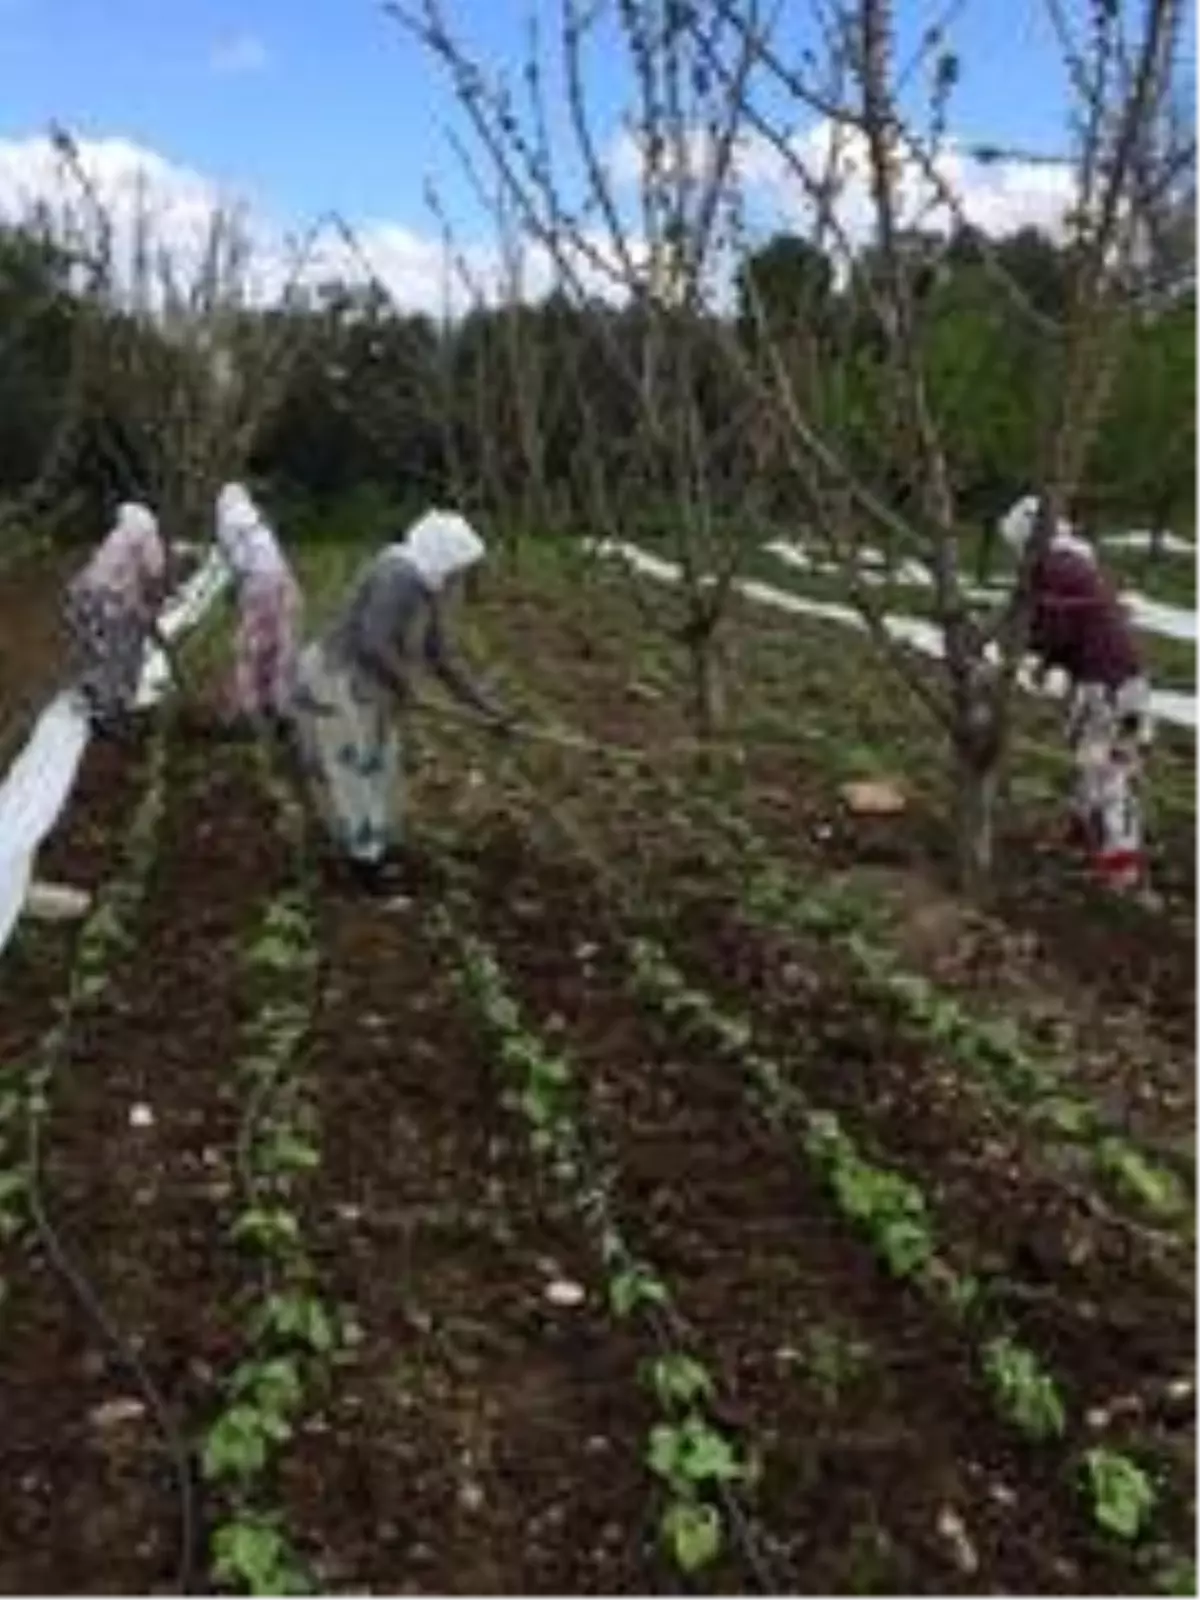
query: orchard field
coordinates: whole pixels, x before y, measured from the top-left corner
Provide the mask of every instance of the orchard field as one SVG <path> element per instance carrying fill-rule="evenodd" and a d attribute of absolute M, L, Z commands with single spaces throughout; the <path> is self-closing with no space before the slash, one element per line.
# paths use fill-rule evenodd
<path fill-rule="evenodd" d="M 1194 740 L 1162 729 L 1151 784 L 1156 910 L 1106 904 L 1058 842 L 1062 766 L 1054 710 L 1024 701 L 995 894 L 985 910 L 955 897 L 936 742 L 857 638 L 749 609 L 733 618 L 737 737 L 701 759 L 687 737 L 676 659 L 647 632 L 619 574 L 578 575 L 540 558 L 489 576 L 459 618 L 464 648 L 532 726 L 563 736 L 498 745 L 451 716 L 418 718 L 407 749 L 412 819 L 401 882 L 380 900 L 344 888 L 277 751 L 219 738 L 211 711 L 225 634 L 213 625 L 185 650 L 190 683 L 126 748 L 94 745 L 38 874 L 96 892 L 82 927 L 24 922 L 0 969 L 0 1592 L 689 1593 L 1194 1593 Z M 4 579 L 0 638 L 23 641 L 3 682 L 0 729 L 53 680 L 52 581 Z M 901 776 L 911 801 L 899 818 L 855 819 L 838 797 L 849 776 Z M 360 552 L 314 548 L 302 560 L 317 615 Z M 118 1337 L 106 1339 L 64 1276 L 64 1259 Z"/>

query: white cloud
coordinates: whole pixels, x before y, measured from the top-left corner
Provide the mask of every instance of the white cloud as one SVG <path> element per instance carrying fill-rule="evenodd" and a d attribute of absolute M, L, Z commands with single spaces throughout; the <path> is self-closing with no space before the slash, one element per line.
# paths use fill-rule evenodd
<path fill-rule="evenodd" d="M 291 279 L 294 257 L 284 223 L 254 198 L 125 137 L 77 140 L 79 163 L 111 221 L 119 270 L 130 270 L 138 213 L 148 210 L 154 220 L 156 243 L 173 259 L 184 283 L 199 269 L 216 209 L 238 214 L 251 252 L 247 272 L 250 294 L 257 300 L 274 299 Z M 377 276 L 401 308 L 438 315 L 444 310 L 446 266 L 443 245 L 432 224 L 427 233 L 380 218 L 354 220 L 357 252 L 332 228 L 324 228 L 300 276 L 306 284 L 337 278 L 354 282 Z M 1070 196 L 1071 176 L 1059 169 L 999 163 L 985 168 L 952 149 L 943 157 L 942 171 L 962 198 L 967 214 L 981 226 L 1000 230 L 1031 222 L 1053 229 Z M 17 221 L 39 203 L 50 208 L 64 232 L 89 237 L 90 201 L 49 137 L 0 140 L 0 221 Z M 803 202 L 777 155 L 758 140 L 746 140 L 739 159 L 743 176 L 774 203 L 784 226 L 802 223 Z M 488 300 L 504 293 L 506 274 L 498 249 L 490 239 L 467 240 L 461 250 L 473 282 Z M 614 277 L 603 266 L 614 258 L 611 244 L 598 229 L 585 235 L 593 258 L 577 254 L 577 276 L 587 292 L 615 299 Z M 864 167 L 847 170 L 842 217 L 856 238 L 866 237 L 871 223 Z M 524 251 L 521 289 L 525 298 L 535 299 L 550 291 L 558 275 L 545 247 L 531 243 Z M 637 147 L 626 139 L 612 151 L 613 175 L 626 183 L 637 173 Z M 827 147 L 827 131 L 817 127 L 805 136 L 805 157 L 817 162 Z M 451 308 L 459 311 L 473 299 L 458 273 L 453 274 Z M 716 266 L 714 292 L 723 299 L 728 263 Z M 634 236 L 630 249 L 636 263 L 646 265 L 645 245 Z"/>
<path fill-rule="evenodd" d="M 835 216 L 849 242 L 856 247 L 870 237 L 874 223 L 866 145 L 862 135 L 821 120 L 791 139 L 792 162 L 758 132 L 746 130 L 737 142 L 736 167 L 747 197 L 773 213 L 780 225 L 801 228 L 812 221 L 813 207 L 808 186 L 796 167 L 818 184 L 833 174 L 840 189 Z M 1033 225 L 1055 237 L 1061 235 L 1065 215 L 1076 195 L 1076 175 L 1068 164 L 1006 160 L 985 163 L 974 159 L 960 142 L 945 144 L 933 163 L 937 177 L 972 224 L 994 235 Z M 951 208 L 938 198 L 938 187 L 914 160 L 908 159 L 901 170 L 901 224 L 945 231 L 951 219 Z M 640 180 L 644 157 L 637 141 L 627 130 L 617 137 L 610 152 L 610 171 L 619 183 L 629 188 Z M 701 176 L 710 160 L 705 133 L 698 130 L 687 141 L 687 158 L 691 174 Z"/>
<path fill-rule="evenodd" d="M 237 213 L 251 253 L 246 274 L 252 299 L 274 300 L 295 276 L 295 247 L 280 219 L 246 195 L 127 138 L 78 139 L 78 163 L 111 223 L 118 273 L 131 271 L 138 215 L 148 211 L 153 219 L 156 245 L 171 257 L 184 284 L 199 270 L 216 210 Z M 377 277 L 402 309 L 438 315 L 444 310 L 446 270 L 443 242 L 432 227 L 426 234 L 384 218 L 353 222 L 355 248 L 332 225 L 322 228 L 298 277 L 308 285 L 336 279 L 361 283 Z M 94 238 L 94 210 L 81 183 L 46 136 L 0 141 L 0 223 L 26 218 L 34 205 L 48 206 L 61 233 L 74 238 Z M 451 308 L 457 312 L 471 303 L 476 292 L 493 301 L 505 293 L 507 274 L 499 251 L 491 240 L 465 241 L 460 252 L 474 291 L 456 269 L 451 275 Z M 521 291 L 527 300 L 548 294 L 557 276 L 546 248 L 530 244 L 523 253 Z M 595 261 L 579 260 L 578 275 L 586 291 L 612 296 L 612 280 Z M 611 260 L 612 251 L 598 232 L 587 239 L 600 261 Z"/>
<path fill-rule="evenodd" d="M 247 275 L 251 297 L 262 300 L 275 298 L 292 276 L 294 253 L 283 225 L 247 195 L 130 140 L 116 137 L 77 140 L 78 164 L 111 225 L 118 271 L 130 269 L 139 213 L 150 213 L 156 245 L 171 258 L 183 282 L 198 271 L 217 211 L 236 214 L 248 248 Z M 95 209 L 84 186 L 48 137 L 38 136 L 19 140 L 0 140 L 0 223 L 25 219 L 36 205 L 46 207 L 63 236 L 94 238 Z M 363 229 L 359 240 L 370 266 L 405 307 L 436 311 L 440 299 L 441 253 L 437 240 L 383 222 Z M 337 275 L 360 279 L 367 275 L 346 245 L 327 230 L 302 275 L 309 283 Z"/>
<path fill-rule="evenodd" d="M 0 221 L 11 223 L 26 218 L 35 207 L 46 207 L 55 231 L 70 242 L 95 242 L 98 204 L 111 224 L 116 271 L 130 271 L 139 216 L 151 216 L 155 243 L 164 246 L 186 272 L 199 260 L 216 209 L 244 209 L 244 201 L 197 171 L 169 161 L 153 151 L 121 137 L 76 141 L 77 165 L 65 157 L 49 137 L 37 136 L 21 140 L 0 140 Z"/>
<path fill-rule="evenodd" d="M 269 56 L 265 43 L 257 36 L 248 32 L 238 32 L 219 42 L 214 48 L 210 56 L 210 67 L 214 72 L 224 75 L 235 75 L 255 73 L 262 70 L 268 65 Z"/>

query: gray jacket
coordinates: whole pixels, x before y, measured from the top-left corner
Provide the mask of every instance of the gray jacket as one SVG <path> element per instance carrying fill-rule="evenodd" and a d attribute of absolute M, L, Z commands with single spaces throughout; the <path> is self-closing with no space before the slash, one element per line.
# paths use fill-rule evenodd
<path fill-rule="evenodd" d="M 404 556 L 392 548 L 376 556 L 358 575 L 349 598 L 321 641 L 330 662 L 348 668 L 373 688 L 403 699 L 411 692 L 413 669 L 420 660 L 456 698 L 487 718 L 500 718 L 502 712 L 451 656 L 438 598 Z M 397 655 L 404 673 L 397 683 L 388 663 Z"/>

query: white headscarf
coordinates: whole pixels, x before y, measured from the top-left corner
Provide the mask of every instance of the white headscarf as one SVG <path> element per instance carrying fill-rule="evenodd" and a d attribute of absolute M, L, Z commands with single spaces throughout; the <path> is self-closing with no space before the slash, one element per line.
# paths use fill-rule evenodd
<path fill-rule="evenodd" d="M 115 528 L 132 537 L 144 540 L 156 539 L 159 535 L 158 520 L 152 511 L 141 502 L 124 502 L 118 505 Z"/>
<path fill-rule="evenodd" d="M 1001 536 L 1019 558 L 1033 534 L 1040 508 L 1040 499 L 1034 495 L 1026 495 L 1017 501 L 998 522 L 997 526 Z M 1091 561 L 1095 562 L 1095 553 L 1090 543 L 1075 534 L 1070 523 L 1059 518 L 1056 530 L 1050 541 L 1050 548 L 1070 550 Z"/>
<path fill-rule="evenodd" d="M 402 542 L 388 546 L 389 550 L 401 554 L 417 570 L 428 587 L 435 591 L 441 589 L 447 580 L 477 564 L 486 555 L 486 548 L 481 538 L 459 513 L 434 509 L 426 513 L 411 526 Z"/>
<path fill-rule="evenodd" d="M 216 538 L 218 546 L 236 575 L 241 578 L 277 570 L 286 564 L 277 541 L 246 489 L 239 483 L 225 484 L 218 497 L 216 516 Z"/>
<path fill-rule="evenodd" d="M 161 579 L 165 566 L 165 552 L 154 513 L 141 502 L 125 502 L 120 504 L 112 527 L 87 564 L 80 578 L 86 585 L 106 588 L 124 596 L 137 605 L 145 604 L 149 586 Z"/>

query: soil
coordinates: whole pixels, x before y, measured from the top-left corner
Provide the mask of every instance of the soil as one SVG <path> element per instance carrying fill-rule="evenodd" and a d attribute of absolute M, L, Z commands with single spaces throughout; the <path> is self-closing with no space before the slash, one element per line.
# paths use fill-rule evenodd
<path fill-rule="evenodd" d="M 616 769 L 549 752 L 516 774 L 479 779 L 471 737 L 430 737 L 411 797 L 415 828 L 405 866 L 387 896 L 367 899 L 319 860 L 320 971 L 301 1068 L 319 1109 L 320 1164 L 303 1188 L 304 1228 L 323 1285 L 355 1330 L 266 1485 L 301 1555 L 326 1593 L 749 1593 L 768 1575 L 781 1593 L 1143 1592 L 1170 1548 L 1190 1549 L 1194 1317 L 1189 1264 L 1087 1203 L 1087 1175 L 1059 1172 L 932 1049 L 904 1036 L 831 945 L 773 941 L 749 925 L 691 822 Z M 233 1155 L 245 1106 L 232 1066 L 254 1002 L 237 954 L 294 868 L 271 801 L 244 749 L 211 739 L 200 714 L 170 734 L 167 803 L 134 943 L 119 954 L 107 990 L 79 1016 L 51 1091 L 42 1189 L 56 1226 L 125 1342 L 134 1344 L 191 1454 L 242 1351 L 254 1270 L 229 1241 Z M 0 1321 L 0 1593 L 169 1593 L 180 1571 L 180 1501 L 172 1459 L 139 1387 L 28 1232 L 5 1256 Z M 681 1580 L 656 1538 L 660 1495 L 645 1456 L 655 1412 L 643 1370 L 662 1347 L 652 1325 L 611 1313 L 593 1240 L 534 1153 L 429 917 L 456 866 L 531 1030 L 567 1054 L 626 1235 L 669 1283 L 688 1349 L 714 1377 L 713 1417 L 758 1467 L 719 1561 L 701 1579 Z M 950 1260 L 994 1283 L 993 1313 L 1051 1365 L 1072 1415 L 1066 1440 L 1034 1445 L 998 1419 L 983 1385 L 974 1338 L 916 1291 L 889 1278 L 804 1164 L 795 1135 L 764 1117 L 734 1064 L 633 995 L 622 951 L 637 920 L 561 831 L 575 817 L 603 844 L 600 863 L 643 890 L 673 960 L 724 1007 L 753 1021 L 756 1041 L 871 1154 L 921 1183 Z M 513 608 L 565 718 L 627 745 L 678 736 L 669 703 L 629 689 L 639 666 L 531 599 Z M 836 784 L 795 761 L 753 766 L 741 788 L 749 814 L 799 872 L 861 865 L 873 850 L 837 815 Z M 96 745 L 39 873 L 89 887 L 110 878 L 144 772 L 143 752 Z M 1155 949 L 1111 917 L 1088 923 L 1094 961 L 1127 962 L 1118 1005 L 1156 1041 L 1150 1064 L 1165 1073 L 1190 1000 L 1169 984 L 1188 944 L 1173 922 Z M 76 930 L 26 928 L 0 968 L 0 1067 L 29 1058 L 67 981 Z M 1153 1535 L 1131 1549 L 1097 1531 L 1077 1487 L 1078 1451 L 1098 1442 L 1127 1450 L 1161 1477 Z M 1082 1038 L 1099 979 L 1057 935 L 1042 947 Z M 969 991 L 1040 916 L 1003 898 L 990 912 Z M 219 1513 L 193 1475 L 192 1588 L 210 1587 L 206 1540 Z M 941 869 L 919 824 L 894 856 L 929 884 Z M 1045 868 L 1046 917 L 1084 916 L 1057 868 Z M 950 912 L 911 954 L 918 965 L 945 963 Z M 546 1291 L 561 1279 L 583 1292 L 567 1306 Z M 152 1108 L 149 1128 L 130 1123 L 134 1104 Z"/>
<path fill-rule="evenodd" d="M 213 1403 L 212 1384 L 236 1354 L 245 1270 L 222 1241 L 238 1112 L 227 1071 L 236 1051 L 239 1014 L 237 946 L 257 905 L 277 883 L 287 857 L 273 843 L 270 811 L 238 775 L 204 751 L 174 750 L 168 768 L 169 801 L 135 939 L 112 973 L 110 987 L 76 1021 L 51 1089 L 41 1188 L 60 1244 L 100 1301 L 107 1320 L 140 1357 L 176 1428 L 190 1434 Z M 30 1235 L 7 1269 L 0 1462 L 0 1592 L 170 1592 L 181 1560 L 177 1475 L 140 1385 L 121 1354 L 83 1311 L 47 1257 L 42 1237 Z M 114 1401 L 130 1401 L 131 1417 L 109 1422 L 103 1409 Z M 109 763 L 115 790 L 128 796 L 128 776 Z M 133 1107 L 149 1107 L 151 1126 L 134 1125 Z M 69 849 L 62 860 L 63 873 L 79 880 Z M 188 1560 L 201 1557 L 198 1526 Z M 252 840 L 254 871 L 245 871 Z"/>

